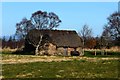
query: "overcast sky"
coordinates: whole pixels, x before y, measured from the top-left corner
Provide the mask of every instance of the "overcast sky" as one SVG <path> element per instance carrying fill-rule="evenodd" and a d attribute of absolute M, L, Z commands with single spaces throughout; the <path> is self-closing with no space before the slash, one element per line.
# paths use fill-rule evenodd
<path fill-rule="evenodd" d="M 33 13 L 39 10 L 50 12 L 53 12 L 57 14 L 62 21 L 62 22 L 58 28 L 56 29 L 65 30 L 76 30 L 77 32 L 81 30 L 82 26 L 85 24 L 89 25 L 90 29 L 91 27 L 93 31 L 93 35 L 96 36 L 101 34 L 103 30 L 103 26 L 107 23 L 107 17 L 114 12 L 118 10 L 118 2 L 3 2 L 2 5 L 2 13 L 0 13 L 2 16 L 2 36 L 9 36 L 14 34 L 16 29 L 15 27 L 16 23 L 20 22 L 23 19 L 21 18 L 27 17 L 25 18 L 30 19 L 32 13 Z"/>

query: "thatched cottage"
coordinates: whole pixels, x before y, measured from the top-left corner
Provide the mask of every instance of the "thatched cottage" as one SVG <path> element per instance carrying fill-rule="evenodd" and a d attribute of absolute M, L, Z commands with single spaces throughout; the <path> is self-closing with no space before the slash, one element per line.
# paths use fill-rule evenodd
<path fill-rule="evenodd" d="M 70 55 L 70 52 L 76 50 L 77 52 L 78 50 L 80 54 L 82 50 L 81 51 L 82 44 L 81 39 L 76 32 L 76 31 L 60 30 L 38 30 L 34 29 L 32 30 L 27 34 L 25 44 L 25 50 L 30 52 L 34 52 L 34 54 L 37 48 L 38 50 L 36 51 L 39 51 L 35 54 L 41 55 L 45 55 L 43 54 L 50 55 Z"/>

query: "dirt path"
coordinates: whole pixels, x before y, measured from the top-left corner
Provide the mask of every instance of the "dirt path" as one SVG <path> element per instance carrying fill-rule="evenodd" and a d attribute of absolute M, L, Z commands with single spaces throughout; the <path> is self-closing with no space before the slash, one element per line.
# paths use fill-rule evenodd
<path fill-rule="evenodd" d="M 105 58 L 101 58 L 93 57 L 95 58 L 87 57 L 65 57 L 51 56 L 33 56 L 27 57 L 29 56 L 25 57 L 27 56 L 23 57 L 24 56 L 18 56 L 14 57 L 16 56 L 12 57 L 12 56 L 4 59 L 4 56 L 2 60 L 0 60 L 0 63 L 5 64 L 14 64 L 23 63 L 36 62 L 50 62 L 54 61 L 58 62 L 63 61 L 79 60 L 84 60 L 92 62 L 95 62 L 101 60 L 119 60 L 119 58 L 107 58 L 109 57 Z"/>

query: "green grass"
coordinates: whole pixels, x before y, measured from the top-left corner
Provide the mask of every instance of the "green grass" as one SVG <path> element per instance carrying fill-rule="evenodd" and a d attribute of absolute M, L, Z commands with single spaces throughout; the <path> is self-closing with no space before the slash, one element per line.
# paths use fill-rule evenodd
<path fill-rule="evenodd" d="M 2 65 L 2 73 L 4 78 L 41 78 L 39 77 L 46 78 L 118 78 L 118 74 L 119 72 L 118 68 L 118 64 L 120 64 L 120 61 L 114 60 L 109 60 L 107 61 L 103 60 L 95 62 L 92 62 L 84 60 L 72 60 L 74 61 L 70 61 L 54 62 L 35 62 L 31 63 L 17 64 L 6 64 Z"/>
<path fill-rule="evenodd" d="M 108 52 L 106 53 L 105 51 L 104 55 L 101 55 L 101 51 L 96 51 L 96 56 L 95 56 L 95 52 L 93 51 L 85 51 L 84 54 L 84 56 L 88 57 L 120 57 L 120 52 Z"/>
<path fill-rule="evenodd" d="M 58 59 L 65 58 L 69 58 L 73 59 L 70 61 L 52 62 L 38 62 L 26 63 L 8 64 L 3 64 L 2 67 L 2 76 L 5 78 L 118 78 L 118 75 L 120 71 L 119 66 L 120 68 L 120 61 L 118 60 L 97 60 L 97 59 L 101 59 L 103 57 L 109 58 L 110 57 L 115 57 L 113 58 L 119 57 L 120 53 L 120 52 L 109 52 L 113 55 L 105 55 L 103 56 L 99 54 L 99 53 L 101 52 L 97 52 L 98 54 L 97 56 L 94 55 L 93 52 L 87 51 L 85 51 L 85 55 L 84 56 L 93 58 L 96 57 L 98 57 L 97 58 L 96 61 L 91 61 L 83 59 L 79 59 L 79 57 L 61 57 L 63 56 L 49 57 L 52 58 Z M 12 54 L 12 52 L 2 52 L 2 60 L 15 59 L 15 60 L 26 59 L 30 59 L 28 60 L 41 58 L 45 59 L 48 59 L 48 57 L 44 57 L 31 55 L 20 55 Z"/>

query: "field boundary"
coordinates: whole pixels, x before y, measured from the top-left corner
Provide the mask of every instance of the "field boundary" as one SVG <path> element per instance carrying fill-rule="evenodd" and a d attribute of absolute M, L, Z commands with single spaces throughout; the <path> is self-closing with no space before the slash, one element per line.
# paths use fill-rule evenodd
<path fill-rule="evenodd" d="M 32 56 L 28 58 L 25 57 L 21 58 L 16 58 L 2 59 L 0 62 L 0 63 L 5 64 L 14 64 L 25 63 L 38 62 L 50 62 L 54 61 L 57 62 L 66 61 L 79 60 L 83 60 L 87 61 L 94 62 L 102 60 L 119 60 L 119 58 L 113 57 L 109 58 L 109 57 L 104 58 L 100 58 L 94 57 L 93 58 L 89 57 L 64 57 L 50 56 Z"/>

